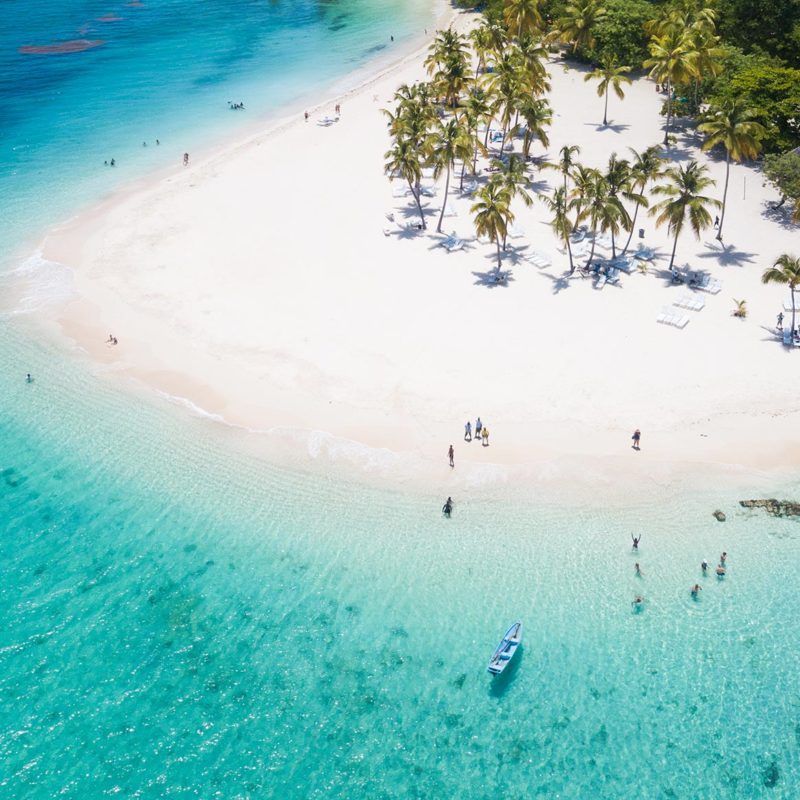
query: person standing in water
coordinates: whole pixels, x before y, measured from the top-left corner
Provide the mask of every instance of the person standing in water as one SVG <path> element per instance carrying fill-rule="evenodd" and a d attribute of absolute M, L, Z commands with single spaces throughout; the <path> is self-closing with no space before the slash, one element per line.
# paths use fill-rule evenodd
<path fill-rule="evenodd" d="M 448 451 L 449 463 L 450 467 L 453 468 L 454 466 L 454 449 L 452 444 L 451 444 Z"/>
<path fill-rule="evenodd" d="M 643 574 L 641 570 L 639 562 L 635 562 L 635 572 L 636 576 L 641 577 L 642 577 Z"/>
<path fill-rule="evenodd" d="M 450 519 L 453 505 L 452 499 L 449 495 L 442 509 L 443 514 Z"/>
<path fill-rule="evenodd" d="M 31 383 L 33 382 L 33 379 L 30 373 L 27 373 L 26 378 L 26 382 L 30 384 Z"/>
<path fill-rule="evenodd" d="M 638 552 L 638 546 L 641 539 L 641 535 L 637 536 L 639 537 L 634 537 L 632 533 L 631 535 L 632 541 L 632 548 L 633 550 Z"/>
<path fill-rule="evenodd" d="M 692 597 L 696 599 L 698 597 L 698 593 L 702 590 L 702 587 L 698 584 L 697 583 L 692 587 L 691 592 Z"/>
<path fill-rule="evenodd" d="M 189 156 L 188 152 L 185 152 L 183 156 L 183 166 L 186 167 L 189 165 Z"/>
<path fill-rule="evenodd" d="M 701 567 L 703 574 L 706 574 L 708 569 L 708 564 L 707 560 L 704 559 L 701 563 Z"/>

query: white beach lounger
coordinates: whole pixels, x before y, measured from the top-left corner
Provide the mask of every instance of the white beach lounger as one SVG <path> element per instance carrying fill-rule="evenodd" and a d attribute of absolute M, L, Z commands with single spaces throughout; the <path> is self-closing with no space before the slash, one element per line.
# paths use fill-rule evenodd
<path fill-rule="evenodd" d="M 420 186 L 420 194 L 427 197 L 433 197 L 436 195 L 437 191 L 435 186 Z"/>
<path fill-rule="evenodd" d="M 447 202 L 445 206 L 444 213 L 444 217 L 457 217 L 457 212 L 450 202 Z"/>
<path fill-rule="evenodd" d="M 612 242 L 611 237 L 606 234 L 599 234 L 595 236 L 595 244 L 600 247 L 604 249 L 608 249 L 612 247 Z"/>
<path fill-rule="evenodd" d="M 640 246 L 638 250 L 633 255 L 634 259 L 645 261 L 652 261 L 655 256 L 655 252 L 651 248 L 645 247 Z"/>
<path fill-rule="evenodd" d="M 600 290 L 603 289 L 606 284 L 608 280 L 606 274 L 602 273 L 598 276 L 593 288 Z"/>
<path fill-rule="evenodd" d="M 516 225 L 512 225 L 508 230 L 508 234 L 509 238 L 516 239 L 524 237 L 524 230 L 520 226 Z"/>
<path fill-rule="evenodd" d="M 694 297 L 690 295 L 683 295 L 674 302 L 675 306 L 695 311 L 699 311 L 703 309 L 706 303 L 702 299 Z"/>
<path fill-rule="evenodd" d="M 393 198 L 402 198 L 410 193 L 409 187 L 398 186 L 393 188 L 392 193 Z"/>
<path fill-rule="evenodd" d="M 446 248 L 449 253 L 460 251 L 464 247 L 465 243 L 464 240 L 456 239 L 449 244 Z"/>
<path fill-rule="evenodd" d="M 478 188 L 478 182 L 473 180 L 466 184 L 465 185 L 462 190 L 463 194 L 472 195 Z"/>
<path fill-rule="evenodd" d="M 547 254 L 535 250 L 528 253 L 524 258 L 529 262 L 540 268 L 551 267 L 552 261 Z"/>
<path fill-rule="evenodd" d="M 791 312 L 792 310 L 792 295 L 791 290 L 787 295 L 784 301 L 783 306 L 784 310 Z M 800 291 L 794 290 L 794 304 L 795 310 L 800 310 Z"/>
<path fill-rule="evenodd" d="M 682 329 L 689 323 L 689 317 L 681 314 L 674 308 L 664 308 L 657 318 L 657 322 Z"/>
<path fill-rule="evenodd" d="M 629 274 L 633 271 L 634 265 L 634 258 L 626 254 L 626 256 L 618 255 L 609 262 L 613 265 L 612 266 Z"/>

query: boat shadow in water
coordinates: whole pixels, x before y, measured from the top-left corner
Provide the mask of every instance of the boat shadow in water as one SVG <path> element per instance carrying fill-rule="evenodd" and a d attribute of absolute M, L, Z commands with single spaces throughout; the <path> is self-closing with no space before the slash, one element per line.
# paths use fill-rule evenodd
<path fill-rule="evenodd" d="M 500 675 L 491 676 L 488 692 L 491 697 L 500 699 L 508 692 L 515 681 L 519 672 L 521 664 L 525 656 L 525 648 L 523 644 L 520 644 L 513 658 L 509 664 Z"/>

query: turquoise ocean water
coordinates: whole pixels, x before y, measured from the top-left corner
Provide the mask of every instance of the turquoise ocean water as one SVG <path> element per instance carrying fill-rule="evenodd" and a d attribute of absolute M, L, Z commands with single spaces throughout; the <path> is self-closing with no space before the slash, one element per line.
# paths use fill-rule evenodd
<path fill-rule="evenodd" d="M 800 793 L 800 632 L 800 524 L 736 510 L 739 494 L 711 480 L 694 494 L 676 496 L 665 486 L 648 505 L 613 507 L 589 498 L 571 508 L 508 485 L 458 498 L 453 519 L 441 518 L 442 491 L 391 492 L 324 475 L 271 466 L 244 453 L 236 433 L 114 388 L 78 359 L 34 337 L 23 314 L 0 317 L 0 798 L 486 798 L 796 798 Z M 240 95 L 253 105 L 259 71 L 272 75 L 253 21 L 267 12 L 301 40 L 338 46 L 340 76 L 386 37 L 388 15 L 396 37 L 419 26 L 419 8 L 374 4 L 157 3 L 118 8 L 118 16 L 161 14 L 157 40 L 132 26 L 135 48 L 103 32 L 110 44 L 83 52 L 40 59 L 105 58 L 109 61 L 24 65 L 16 47 L 68 38 L 86 19 L 113 13 L 114 6 L 83 3 L 51 9 L 52 26 L 12 1 L 18 25 L 2 28 L 3 56 L 16 70 L 50 70 L 28 115 L 17 95 L 34 90 L 36 80 L 4 70 L 2 197 L 14 192 L 3 235 L 15 245 L 121 178 L 156 165 L 162 154 L 141 147 L 148 109 L 118 98 L 149 73 L 158 131 L 188 134 L 194 113 Z M 515 618 L 525 622 L 524 646 L 508 674 L 492 681 L 484 668 L 500 635 Z M 82 175 L 91 151 L 117 153 L 122 169 Z M 699 562 L 729 552 L 729 575 L 722 581 L 700 576 Z M 335 17 L 355 12 L 360 33 L 336 45 Z M 209 142 L 230 122 L 225 109 L 195 136 Z M 297 69 L 331 54 L 310 43 Z M 178 64 L 174 54 L 197 36 L 197 55 Z M 296 79 L 286 54 L 279 60 L 284 82 Z M 644 533 L 639 555 L 630 552 L 630 531 Z M 639 592 L 647 599 L 643 613 L 633 613 L 630 600 Z M 797 494 L 800 484 L 787 478 L 776 494 Z M 730 513 L 724 525 L 709 516 L 719 506 Z M 45 103 L 61 122 L 46 129 Z M 695 580 L 705 587 L 697 602 L 688 593 Z M 196 89 L 180 92 L 180 75 Z M 311 86 L 297 77 L 297 94 Z M 93 104 L 94 125 L 83 118 Z"/>

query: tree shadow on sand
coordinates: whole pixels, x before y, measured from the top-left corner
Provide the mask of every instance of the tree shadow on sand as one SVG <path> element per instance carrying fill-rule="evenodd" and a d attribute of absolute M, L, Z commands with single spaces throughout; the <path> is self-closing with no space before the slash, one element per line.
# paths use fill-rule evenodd
<path fill-rule="evenodd" d="M 599 132 L 604 131 L 609 131 L 618 134 L 626 132 L 630 127 L 630 125 L 623 123 L 614 123 L 613 121 L 607 124 L 599 123 L 584 123 L 586 126 L 593 127 Z"/>
<path fill-rule="evenodd" d="M 488 288 L 508 288 L 508 284 L 514 280 L 512 270 L 495 270 L 484 272 L 473 271 L 472 274 L 476 278 L 474 285 L 484 286 Z"/>
<path fill-rule="evenodd" d="M 715 243 L 705 242 L 704 246 L 707 252 L 698 254 L 698 258 L 705 259 L 712 259 L 716 258 L 721 266 L 742 266 L 745 264 L 753 263 L 759 254 L 736 250 L 734 245 L 726 245 L 722 243 Z"/>
<path fill-rule="evenodd" d="M 796 230 L 800 231 L 800 223 L 793 222 L 791 218 L 793 209 L 789 202 L 780 207 L 777 204 L 770 201 L 763 201 L 762 208 L 761 216 L 779 225 L 786 230 Z"/>

